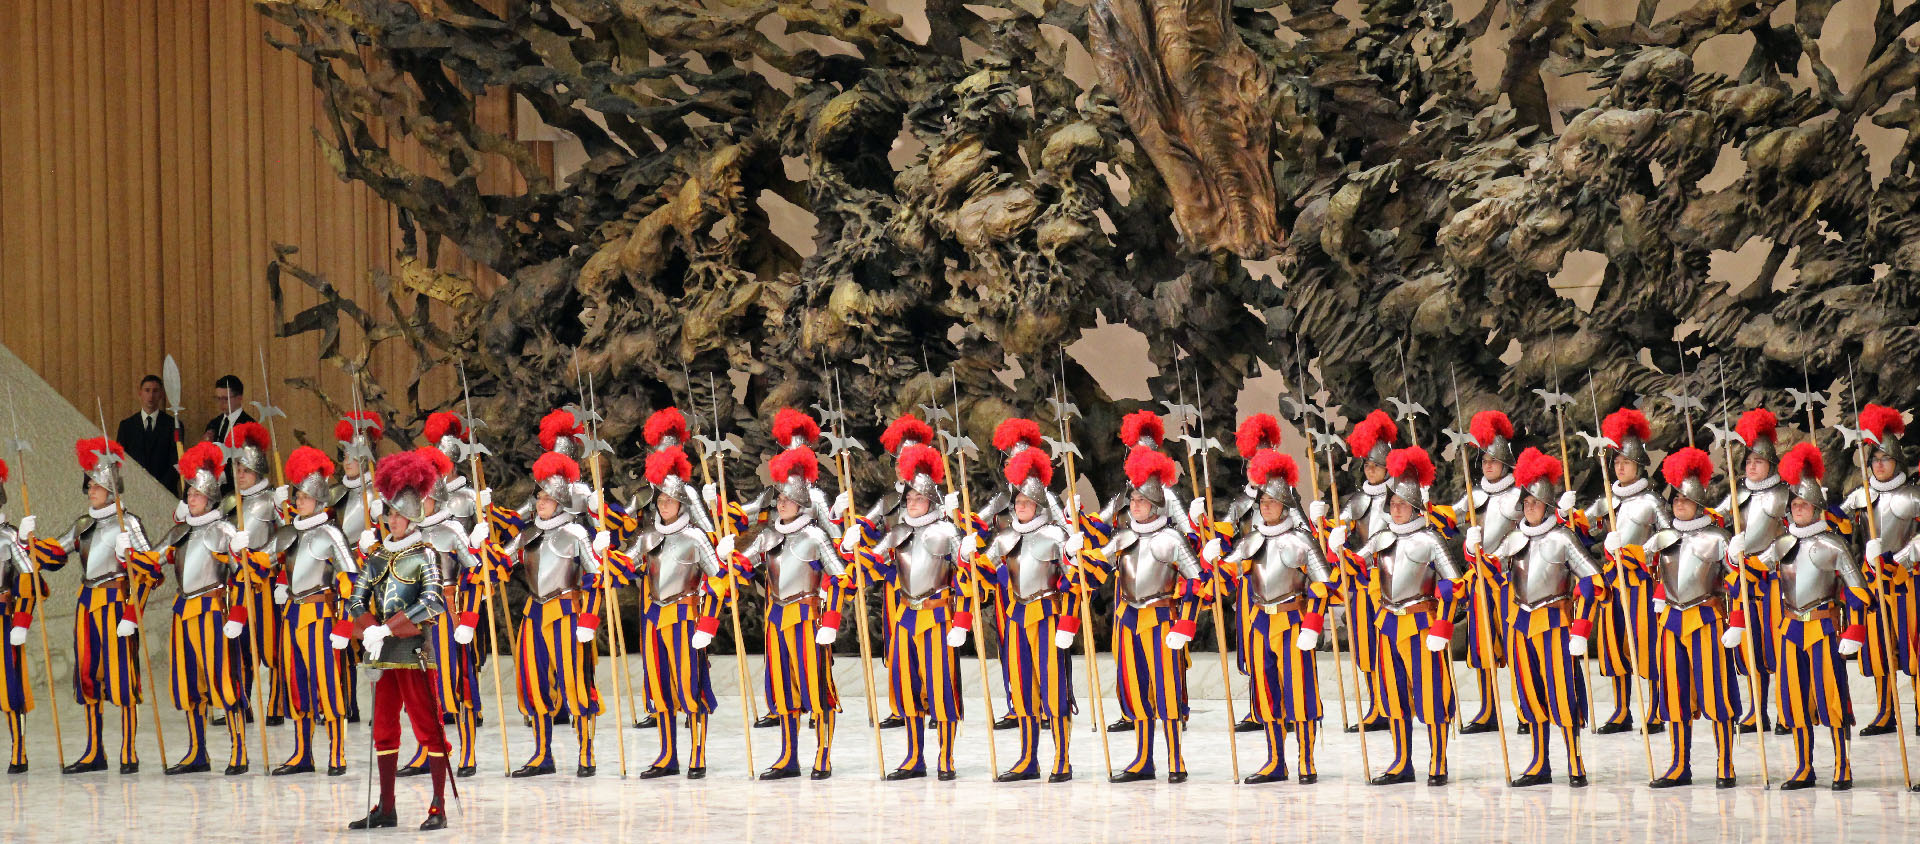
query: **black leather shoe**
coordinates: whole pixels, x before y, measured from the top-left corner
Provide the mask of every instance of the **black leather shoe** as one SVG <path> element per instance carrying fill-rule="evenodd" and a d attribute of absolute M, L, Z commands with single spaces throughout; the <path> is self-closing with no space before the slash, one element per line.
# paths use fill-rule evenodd
<path fill-rule="evenodd" d="M 704 779 L 706 772 L 706 767 L 689 767 L 686 771 L 686 777 L 691 780 L 697 780 Z"/>
<path fill-rule="evenodd" d="M 1107 732 L 1129 732 L 1134 730 L 1134 723 L 1130 720 L 1122 719 L 1114 722 L 1107 727 Z"/>
<path fill-rule="evenodd" d="M 62 768 L 62 773 L 70 775 L 106 771 L 108 766 L 104 759 L 90 763 L 74 762 Z"/>
<path fill-rule="evenodd" d="M 1030 769 L 1025 771 L 1007 771 L 996 776 L 995 781 L 1001 783 L 1028 781 L 1040 779 L 1040 775 L 1037 769 Z"/>
<path fill-rule="evenodd" d="M 1073 773 L 1070 771 L 1050 774 L 1047 779 L 1047 783 L 1059 783 L 1073 780 Z"/>
<path fill-rule="evenodd" d="M 224 769 L 224 775 L 229 776 L 234 776 L 243 775 L 247 773 L 250 767 L 248 764 L 231 764 Z"/>
<path fill-rule="evenodd" d="M 1594 731 L 1598 735 L 1610 735 L 1633 731 L 1633 724 L 1631 718 L 1621 721 L 1613 721 L 1603 724 Z"/>
<path fill-rule="evenodd" d="M 1808 778 L 1790 780 L 1783 782 L 1780 787 L 1781 791 L 1798 790 L 1809 788 L 1817 783 L 1814 777 L 1806 777 Z"/>
<path fill-rule="evenodd" d="M 326 773 L 328 777 L 335 777 L 344 776 L 348 770 L 345 765 L 339 766 L 328 766 Z"/>
<path fill-rule="evenodd" d="M 1740 723 L 1737 728 L 1738 734 L 1752 734 L 1757 732 L 1757 726 L 1752 723 Z"/>
<path fill-rule="evenodd" d="M 936 776 L 937 780 L 943 782 L 956 780 L 957 776 L 957 771 L 939 771 Z"/>
<path fill-rule="evenodd" d="M 1427 785 L 1431 787 L 1447 786 L 1448 779 L 1447 775 L 1429 775 L 1427 779 Z"/>
<path fill-rule="evenodd" d="M 227 717 L 224 711 L 217 711 L 209 716 L 208 723 L 213 726 L 225 726 Z"/>
<path fill-rule="evenodd" d="M 1775 736 L 1787 736 L 1791 735 L 1791 729 L 1783 724 L 1775 724 L 1772 729 Z"/>
<path fill-rule="evenodd" d="M 1318 774 L 1301 774 L 1297 779 L 1298 784 L 1303 785 L 1311 785 L 1317 783 L 1318 779 Z"/>
<path fill-rule="evenodd" d="M 1459 729 L 1459 734 L 1464 735 L 1471 735 L 1488 733 L 1496 731 L 1497 727 L 1492 721 L 1477 721 L 1467 724 Z"/>
<path fill-rule="evenodd" d="M 1734 777 L 1716 777 L 1715 782 L 1716 789 L 1730 789 L 1737 786 L 1737 779 Z"/>
<path fill-rule="evenodd" d="M 1110 776 L 1109 781 L 1116 784 L 1146 781 L 1151 781 L 1155 779 L 1155 774 L 1151 771 L 1123 771 Z"/>
<path fill-rule="evenodd" d="M 832 775 L 831 769 L 825 769 L 815 768 L 811 770 L 810 777 L 811 780 L 823 780 L 830 779 Z"/>
<path fill-rule="evenodd" d="M 176 775 L 210 772 L 210 764 L 203 760 L 190 763 L 185 762 L 171 766 L 165 769 L 164 773 L 169 776 Z"/>
<path fill-rule="evenodd" d="M 1518 788 L 1535 786 L 1552 783 L 1552 774 L 1548 770 L 1532 774 L 1525 774 L 1510 781 L 1510 787 Z"/>
<path fill-rule="evenodd" d="M 1184 771 L 1179 772 L 1170 772 L 1166 780 L 1170 784 L 1177 784 L 1186 782 L 1189 778 L 1189 773 Z"/>
<path fill-rule="evenodd" d="M 351 822 L 347 827 L 351 830 L 361 830 L 397 827 L 397 814 L 392 811 L 382 811 L 376 806 L 370 810 L 367 816 L 362 819 Z"/>
<path fill-rule="evenodd" d="M 753 725 L 756 728 L 769 728 L 778 726 L 779 720 L 773 716 L 768 715 L 758 718 Z"/>
<path fill-rule="evenodd" d="M 1517 724 L 1516 734 L 1524 736 L 1531 734 L 1531 727 L 1529 722 L 1521 721 Z"/>
<path fill-rule="evenodd" d="M 283 776 L 287 775 L 312 773 L 316 770 L 310 762 L 301 764 L 284 764 L 273 769 L 269 774 L 273 776 Z"/>
<path fill-rule="evenodd" d="M 1589 784 L 1589 779 L 1587 775 L 1573 775 L 1569 777 L 1568 783 L 1569 787 L 1578 788 L 1586 788 Z"/>
<path fill-rule="evenodd" d="M 133 775 L 138 773 L 141 765 L 137 762 L 123 763 L 119 765 L 118 772 L 122 775 Z"/>
<path fill-rule="evenodd" d="M 25 763 L 8 764 L 7 773 L 9 775 L 26 773 L 28 770 L 28 765 Z"/>
<path fill-rule="evenodd" d="M 1243 778 L 1242 783 L 1252 785 L 1280 782 L 1285 782 L 1288 778 L 1286 771 L 1282 771 L 1275 774 L 1262 774 L 1256 773 Z"/>
<path fill-rule="evenodd" d="M 576 770 L 576 777 L 581 778 L 590 778 L 595 776 L 597 769 L 595 765 L 579 765 Z"/>
<path fill-rule="evenodd" d="M 677 765 L 655 766 L 651 766 L 643 771 L 638 775 L 640 779 L 653 779 L 677 775 L 680 769 Z"/>
<path fill-rule="evenodd" d="M 447 829 L 448 822 L 447 815 L 442 807 L 437 805 L 430 808 L 428 817 L 419 826 L 420 831 L 433 831 Z"/>
<path fill-rule="evenodd" d="M 266 718 L 264 724 L 267 727 L 275 727 L 282 726 L 284 722 L 284 716 L 274 715 Z M 447 723 L 452 723 L 450 717 Z"/>
<path fill-rule="evenodd" d="M 556 770 L 554 765 L 550 762 L 543 765 L 525 765 L 509 774 L 510 778 L 522 778 L 554 774 Z"/>
<path fill-rule="evenodd" d="M 565 725 L 571 723 L 572 717 L 569 711 L 562 709 L 554 714 L 554 723 L 557 725 Z"/>
<path fill-rule="evenodd" d="M 1692 784 L 1691 774 L 1684 774 L 1676 777 L 1661 777 L 1651 781 L 1648 787 L 1656 789 L 1662 789 L 1687 786 Z"/>
<path fill-rule="evenodd" d="M 657 714 L 649 714 L 648 716 L 635 722 L 635 727 L 639 729 L 650 729 L 658 726 L 658 718 Z"/>
<path fill-rule="evenodd" d="M 927 775 L 925 769 L 897 769 L 887 773 L 884 777 L 884 781 L 899 781 L 911 779 L 923 778 Z"/>
<path fill-rule="evenodd" d="M 461 778 L 469 778 L 475 776 L 477 772 L 476 766 L 472 765 L 460 766 L 455 769 L 455 776 Z"/>
<path fill-rule="evenodd" d="M 1241 720 L 1234 726 L 1234 733 L 1247 733 L 1260 732 L 1263 730 L 1263 726 L 1260 722 L 1249 717 Z"/>
<path fill-rule="evenodd" d="M 790 768 L 771 768 L 763 772 L 759 776 L 759 780 L 779 780 L 793 778 L 797 778 L 800 774 L 798 767 L 792 767 Z"/>
<path fill-rule="evenodd" d="M 1852 787 L 1852 779 L 1835 780 L 1831 786 L 1831 791 L 1850 791 Z"/>
<path fill-rule="evenodd" d="M 420 764 L 418 765 L 410 765 L 399 768 L 395 775 L 402 778 L 428 775 L 429 771 L 425 765 Z"/>
<path fill-rule="evenodd" d="M 1664 734 L 1665 726 L 1663 722 L 1656 721 L 1649 724 L 1646 730 L 1648 734 L 1655 735 Z"/>
<path fill-rule="evenodd" d="M 895 715 L 890 715 L 880 720 L 878 724 L 878 729 L 895 729 L 904 727 L 905 721 L 901 716 Z"/>
<path fill-rule="evenodd" d="M 1369 780 L 1370 785 L 1380 786 L 1411 783 L 1414 781 L 1414 774 L 1409 770 L 1398 774 L 1384 774 L 1376 776 Z"/>
<path fill-rule="evenodd" d="M 1873 723 L 1859 730 L 1860 737 L 1871 737 L 1890 734 L 1896 731 L 1895 725 L 1889 723 Z"/>
<path fill-rule="evenodd" d="M 1002 730 L 1016 729 L 1019 725 L 1018 719 L 1014 718 L 1011 714 L 1001 718 L 994 723 L 993 728 L 995 731 Z"/>

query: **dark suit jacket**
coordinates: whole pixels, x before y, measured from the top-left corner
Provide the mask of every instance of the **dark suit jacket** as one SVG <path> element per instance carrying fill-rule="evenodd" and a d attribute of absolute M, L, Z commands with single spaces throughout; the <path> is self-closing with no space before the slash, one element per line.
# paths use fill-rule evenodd
<path fill-rule="evenodd" d="M 178 491 L 177 455 L 175 445 L 175 419 L 163 410 L 156 414 L 152 432 L 145 430 L 140 413 L 136 412 L 125 419 L 119 425 L 116 440 L 126 451 L 131 459 L 143 468 L 169 491 Z"/>
<path fill-rule="evenodd" d="M 205 430 L 204 439 L 223 444 L 230 432 L 225 413 L 214 417 L 208 422 Z M 257 421 L 243 409 L 237 419 L 236 424 Z"/>

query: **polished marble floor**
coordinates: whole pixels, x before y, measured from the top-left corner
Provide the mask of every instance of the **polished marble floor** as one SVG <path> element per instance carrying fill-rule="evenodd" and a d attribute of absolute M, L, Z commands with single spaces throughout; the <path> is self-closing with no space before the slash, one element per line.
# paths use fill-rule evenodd
<path fill-rule="evenodd" d="M 585 781 L 569 775 L 511 781 L 503 778 L 498 726 L 490 720 L 481 733 L 480 776 L 463 780 L 452 831 L 433 836 L 444 841 L 969 841 L 1220 841 L 1224 840 L 1543 841 L 1558 844 L 1702 842 L 1911 840 L 1920 818 L 1920 795 L 1902 790 L 1898 745 L 1892 736 L 1855 740 L 1856 790 L 1762 791 L 1757 774 L 1758 744 L 1748 735 L 1740 746 L 1741 787 L 1723 792 L 1711 788 L 1709 735 L 1697 731 L 1695 760 L 1704 785 L 1659 792 L 1646 789 L 1646 758 L 1636 733 L 1586 739 L 1593 786 L 1510 789 L 1503 782 L 1497 737 L 1482 734 L 1456 740 L 1451 785 L 1372 788 L 1363 783 L 1358 736 L 1340 733 L 1334 706 L 1320 752 L 1321 781 L 1315 785 L 1234 786 L 1226 748 L 1224 700 L 1196 699 L 1186 745 L 1191 782 L 1109 785 L 1090 716 L 1077 722 L 1072 756 L 1078 778 L 1069 784 L 991 784 L 984 734 L 975 727 L 960 734 L 959 781 L 880 782 L 858 678 L 845 660 L 839 672 L 847 708 L 837 737 L 833 780 L 760 783 L 747 780 L 738 709 L 731 663 L 715 666 L 722 706 L 712 723 L 709 776 L 705 781 L 621 779 L 611 722 L 604 723 L 600 776 Z M 164 777 L 150 729 L 143 724 L 140 775 L 59 776 L 45 702 L 30 718 L 32 772 L 0 779 L 10 798 L 0 819 L 0 842 L 354 840 L 341 826 L 366 805 L 365 727 L 352 727 L 347 777 L 261 775 Z M 423 815 L 427 783 L 402 779 L 398 806 L 407 829 Z M 657 747 L 653 733 L 629 729 L 626 735 L 630 775 L 646 766 Z M 1769 739 L 1775 783 L 1787 773 L 1792 749 L 1785 738 Z M 1239 740 L 1242 773 L 1257 768 L 1264 750 L 1258 734 Z M 756 763 L 767 766 L 778 739 L 770 729 L 753 732 Z M 529 734 L 514 717 L 508 729 L 514 765 L 528 753 Z M 995 733 L 1003 768 L 1014 757 L 1013 732 Z M 1132 757 L 1132 737 L 1111 736 L 1116 765 Z M 890 762 L 902 755 L 902 732 L 883 732 Z M 1384 732 L 1368 741 L 1376 770 L 1387 753 Z M 1526 738 L 1508 736 L 1516 770 L 1525 763 Z M 558 730 L 557 757 L 572 761 L 572 733 Z M 68 753 L 78 750 L 73 708 L 66 705 Z M 276 756 L 287 752 L 291 742 L 283 731 L 272 737 Z M 169 747 L 178 754 L 182 724 L 171 721 Z M 1665 738 L 1654 735 L 1654 753 L 1664 763 Z M 225 731 L 215 730 L 214 748 L 224 754 Z M 1915 764 L 1920 766 L 1920 740 L 1909 737 Z M 1870 701 L 1864 682 L 1856 684 L 1856 700 Z M 1416 759 L 1425 762 L 1424 738 L 1416 740 Z M 1195 660 L 1195 677 L 1212 662 Z"/>

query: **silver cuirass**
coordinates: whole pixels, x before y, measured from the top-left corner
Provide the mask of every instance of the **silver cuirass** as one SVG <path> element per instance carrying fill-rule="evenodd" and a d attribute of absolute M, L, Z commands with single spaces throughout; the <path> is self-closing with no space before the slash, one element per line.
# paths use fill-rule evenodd
<path fill-rule="evenodd" d="M 1062 547 L 1067 538 L 1067 533 L 1057 525 L 1044 520 L 1038 520 L 1022 532 L 1019 525 L 1011 526 L 997 534 L 985 553 L 990 562 L 1006 566 L 1008 586 L 1014 601 L 1030 602 L 1050 597 L 1058 592 L 1058 579 L 1064 571 Z"/>
<path fill-rule="evenodd" d="M 1363 542 L 1375 535 L 1388 530 L 1391 520 L 1388 511 L 1388 497 L 1384 482 L 1378 492 L 1370 492 L 1365 485 L 1358 493 L 1347 496 L 1340 519 L 1350 525 L 1349 534 L 1353 542 Z"/>
<path fill-rule="evenodd" d="M 1669 529 L 1657 532 L 1643 545 L 1651 562 L 1657 566 L 1657 578 L 1663 586 L 1669 607 L 1679 610 L 1688 609 L 1716 598 L 1724 598 L 1726 591 L 1725 577 L 1731 570 L 1727 560 L 1727 548 L 1730 533 L 1703 516 L 1696 520 L 1705 524 L 1689 530 Z"/>
<path fill-rule="evenodd" d="M 16 529 L 0 516 L 0 596 L 10 596 L 23 587 L 24 577 L 36 571 L 32 558 L 24 549 Z"/>
<path fill-rule="evenodd" d="M 438 510 L 448 512 L 451 519 L 470 531 L 475 522 L 477 507 L 476 491 L 464 476 L 456 474 L 447 479 L 447 500 L 439 505 Z"/>
<path fill-rule="evenodd" d="M 1785 533 L 1785 521 L 1791 490 L 1776 477 L 1770 487 L 1756 491 L 1752 489 L 1751 483 L 1743 480 L 1740 492 L 1741 523 L 1746 554 L 1754 555 Z M 1732 504 L 1724 498 L 1716 511 L 1726 514 Z"/>
<path fill-rule="evenodd" d="M 705 533 L 692 525 L 691 520 L 683 513 L 682 518 L 672 526 L 662 526 L 656 521 L 639 535 L 627 553 L 629 557 L 644 564 L 654 603 L 663 606 L 677 602 L 696 594 L 705 578 L 720 575 L 721 567 L 713 546 Z"/>
<path fill-rule="evenodd" d="M 436 553 L 443 585 L 455 585 L 464 572 L 476 569 L 480 566 L 480 561 L 473 553 L 468 544 L 468 534 L 463 525 L 453 517 L 449 516 L 429 524 L 422 525 L 420 529 L 422 536 Z"/>
<path fill-rule="evenodd" d="M 917 608 L 921 602 L 937 597 L 953 583 L 956 555 L 961 539 L 957 527 L 946 518 L 937 518 L 918 527 L 899 521 L 873 549 L 876 554 L 893 553 L 895 573 L 892 581 L 901 596 L 910 606 Z"/>
<path fill-rule="evenodd" d="M 1895 478 L 1891 483 L 1874 482 L 1872 493 L 1873 507 L 1879 536 L 1888 552 L 1900 550 L 1916 535 L 1916 519 L 1920 519 L 1920 487 L 1903 475 Z M 1865 526 L 1865 514 L 1866 490 L 1856 487 L 1845 500 L 1844 509 L 1854 518 L 1856 526 Z"/>
<path fill-rule="evenodd" d="M 1242 581 L 1253 606 L 1265 607 L 1287 602 L 1301 597 L 1311 582 L 1328 583 L 1331 575 L 1314 539 L 1290 513 L 1280 526 L 1269 528 L 1261 523 L 1259 514 L 1254 512 L 1247 531 L 1237 538 L 1234 548 L 1223 560 L 1228 563 L 1249 561 L 1250 565 Z"/>
<path fill-rule="evenodd" d="M 753 565 L 764 567 L 766 588 L 773 603 L 784 606 L 821 595 L 824 576 L 839 577 L 845 574 L 844 566 L 826 533 L 813 524 L 808 516 L 796 519 L 799 524 L 772 524 L 761 530 L 744 554 Z"/>
<path fill-rule="evenodd" d="M 344 535 L 330 520 L 323 519 L 315 526 L 302 530 L 293 524 L 283 526 L 276 532 L 273 551 L 284 556 L 291 598 L 298 600 L 332 589 L 334 574 L 354 575 L 357 571 L 357 564 Z"/>
<path fill-rule="evenodd" d="M 1376 578 L 1380 578 L 1383 607 L 1390 611 L 1400 611 L 1421 603 L 1434 595 L 1438 578 L 1457 579 L 1461 574 L 1459 562 L 1445 540 L 1421 517 L 1406 525 L 1393 525 L 1374 536 L 1363 549 L 1362 557 L 1370 557 Z"/>
<path fill-rule="evenodd" d="M 508 554 L 520 553 L 531 591 L 536 601 L 544 603 L 582 586 L 582 573 L 590 574 L 598 571 L 585 528 L 563 516 L 550 526 L 543 526 L 537 521 L 520 532 L 506 548 Z"/>
<path fill-rule="evenodd" d="M 228 526 L 217 520 L 204 525 L 192 526 L 184 523 L 176 525 L 167 538 L 166 544 L 173 549 L 173 560 L 182 596 L 191 598 L 207 594 L 222 587 L 232 567 L 219 561 L 216 555 L 228 554 L 231 543 Z"/>
<path fill-rule="evenodd" d="M 1832 531 L 1824 530 L 1803 539 L 1789 535 L 1776 540 L 1771 553 L 1775 561 L 1770 563 L 1779 578 L 1782 606 L 1789 613 L 1806 613 L 1826 607 L 1838 597 L 1840 586 L 1865 590 L 1866 584 L 1847 546 Z"/>
<path fill-rule="evenodd" d="M 361 478 L 343 482 L 337 489 L 334 508 L 341 533 L 355 542 L 370 526 L 367 516 L 366 505 L 372 493 L 369 489 L 364 496 L 358 484 L 365 476 Z"/>
<path fill-rule="evenodd" d="M 1521 517 L 1522 490 L 1513 483 L 1509 474 L 1504 480 L 1506 486 L 1493 491 L 1483 478 L 1471 492 L 1472 501 L 1482 533 L 1481 547 L 1489 554 L 1494 552 L 1514 529 Z M 1463 508 L 1469 505 L 1464 497 L 1454 505 L 1456 515 L 1463 515 Z"/>
<path fill-rule="evenodd" d="M 1662 497 L 1652 491 L 1649 484 L 1640 484 L 1639 488 L 1628 494 L 1621 494 L 1619 484 L 1614 483 L 1613 511 L 1618 519 L 1618 524 L 1612 524 L 1608 517 L 1608 499 L 1605 495 L 1595 501 L 1586 509 L 1591 524 L 1608 524 L 1608 530 L 1622 534 L 1622 547 L 1630 545 L 1643 547 L 1654 534 L 1671 526 L 1670 506 Z"/>
<path fill-rule="evenodd" d="M 1496 552 L 1504 567 L 1514 603 L 1524 610 L 1534 610 L 1572 597 L 1576 580 L 1600 573 L 1597 565 L 1571 530 L 1553 522 L 1538 527 L 1523 525 L 1513 532 Z"/>
<path fill-rule="evenodd" d="M 1157 518 L 1152 526 L 1143 532 L 1138 525 L 1117 528 L 1107 549 L 1107 558 L 1115 563 L 1120 599 L 1133 607 L 1144 607 L 1174 597 L 1180 579 L 1198 579 L 1202 573 L 1184 534 L 1167 519 Z"/>
<path fill-rule="evenodd" d="M 248 538 L 248 547 L 254 549 L 266 549 L 274 532 L 279 526 L 271 484 L 262 486 L 259 491 L 241 497 L 238 506 L 244 519 L 235 516 L 235 526 L 242 526 Z"/>
<path fill-rule="evenodd" d="M 60 541 L 60 546 L 84 560 L 83 580 L 86 585 L 97 585 L 121 575 L 123 570 L 117 554 L 116 541 L 120 533 L 122 518 L 130 538 L 132 551 L 144 551 L 151 550 L 141 522 L 132 512 L 121 516 L 110 514 L 100 519 L 88 514 L 80 517 Z"/>

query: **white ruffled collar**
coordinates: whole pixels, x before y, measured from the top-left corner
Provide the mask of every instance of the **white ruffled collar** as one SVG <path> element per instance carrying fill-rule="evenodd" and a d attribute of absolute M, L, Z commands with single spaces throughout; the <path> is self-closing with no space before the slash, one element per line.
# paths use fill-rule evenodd
<path fill-rule="evenodd" d="M 191 527 L 200 527 L 205 526 L 221 519 L 224 515 L 217 509 L 211 509 L 206 512 L 198 515 L 189 515 L 186 519 L 184 523 Z"/>
<path fill-rule="evenodd" d="M 1869 482 L 1875 493 L 1889 493 L 1905 485 L 1907 481 L 1907 474 L 1902 471 L 1887 481 L 1881 481 L 1876 478 L 1869 477 Z"/>
<path fill-rule="evenodd" d="M 449 491 L 457 491 L 465 487 L 468 481 L 464 476 L 456 474 L 445 481 L 445 488 Z"/>
<path fill-rule="evenodd" d="M 309 516 L 303 517 L 296 517 L 293 522 L 293 527 L 300 531 L 307 531 L 324 523 L 329 516 L 323 509 Z"/>
<path fill-rule="evenodd" d="M 1522 533 L 1530 538 L 1535 538 L 1543 536 L 1560 526 L 1555 519 L 1544 519 L 1540 524 L 1530 524 L 1522 521 L 1517 527 Z"/>
<path fill-rule="evenodd" d="M 1823 516 L 1807 526 L 1788 524 L 1788 530 L 1791 535 L 1799 539 L 1805 539 L 1827 531 L 1829 527 Z"/>
<path fill-rule="evenodd" d="M 269 485 L 269 480 L 263 477 L 252 486 L 238 493 L 242 498 L 255 496 L 267 489 Z"/>
<path fill-rule="evenodd" d="M 1488 481 L 1483 478 L 1479 483 L 1480 489 L 1490 495 L 1498 494 L 1512 488 L 1514 484 L 1514 475 L 1510 472 L 1495 481 Z"/>
<path fill-rule="evenodd" d="M 1757 482 L 1748 480 L 1743 480 L 1743 484 L 1748 491 L 1753 492 L 1758 492 L 1767 490 L 1777 485 L 1781 482 L 1777 473 L 1768 476 L 1768 477 Z"/>
<path fill-rule="evenodd" d="M 812 518 L 810 514 L 803 512 L 789 522 L 783 522 L 776 519 L 771 526 L 778 532 L 784 535 L 789 535 L 799 531 L 811 524 Z"/>
<path fill-rule="evenodd" d="M 938 509 L 929 509 L 929 511 L 917 517 L 902 513 L 901 521 L 913 528 L 918 528 L 926 526 L 942 519 L 943 515 Z"/>
<path fill-rule="evenodd" d="M 388 537 L 383 542 L 385 550 L 391 553 L 397 553 L 405 550 L 421 542 L 420 533 L 417 528 L 409 531 L 406 535 L 399 537 Z"/>
<path fill-rule="evenodd" d="M 1647 488 L 1649 479 L 1642 477 L 1630 483 L 1624 484 L 1615 481 L 1613 485 L 1614 496 L 1623 498 L 1639 494 Z"/>
<path fill-rule="evenodd" d="M 658 512 L 655 513 L 654 522 L 656 532 L 662 535 L 669 535 L 677 533 L 690 523 L 690 514 L 686 507 L 682 507 L 680 516 L 671 523 L 663 523 L 659 521 Z"/>
<path fill-rule="evenodd" d="M 1703 528 L 1712 521 L 1711 515 L 1703 514 L 1691 519 L 1675 519 L 1672 526 L 1677 530 L 1683 532 L 1690 532 Z"/>
<path fill-rule="evenodd" d="M 341 483 L 347 490 L 357 490 L 364 485 L 367 476 L 363 474 L 355 477 L 341 477 Z"/>
<path fill-rule="evenodd" d="M 1294 529 L 1298 524 L 1289 510 L 1283 517 L 1277 525 L 1266 525 L 1256 512 L 1253 522 L 1256 531 L 1265 537 L 1273 537 L 1278 536 Z"/>
<path fill-rule="evenodd" d="M 1051 522 L 1050 517 L 1044 514 L 1037 514 L 1033 520 L 1025 522 L 1020 521 L 1017 517 L 1010 518 L 1010 526 L 1013 531 L 1020 534 L 1026 534 L 1045 526 Z"/>
<path fill-rule="evenodd" d="M 534 523 L 535 527 L 544 531 L 556 529 L 569 522 L 573 519 L 573 515 L 562 511 L 550 519 L 535 518 Z"/>
<path fill-rule="evenodd" d="M 1388 490 L 1388 482 L 1384 481 L 1377 483 L 1362 480 L 1362 489 L 1365 494 L 1371 496 L 1377 496 L 1384 495 Z"/>
<path fill-rule="evenodd" d="M 435 512 L 427 516 L 416 524 L 422 528 L 434 526 L 444 522 L 450 518 L 451 514 L 451 510 L 436 510 Z"/>
<path fill-rule="evenodd" d="M 100 508 L 89 508 L 88 515 L 95 520 L 101 520 L 113 517 L 117 517 L 119 510 L 115 505 L 111 504 Z M 218 514 L 217 509 L 211 512 Z"/>
<path fill-rule="evenodd" d="M 1136 534 L 1143 535 L 1157 531 L 1167 526 L 1167 518 L 1164 514 L 1146 522 L 1130 518 L 1131 528 Z"/>
<path fill-rule="evenodd" d="M 1388 526 L 1395 535 L 1407 535 L 1428 528 L 1428 523 L 1424 512 L 1420 512 L 1412 519 L 1404 523 L 1390 523 Z"/>

